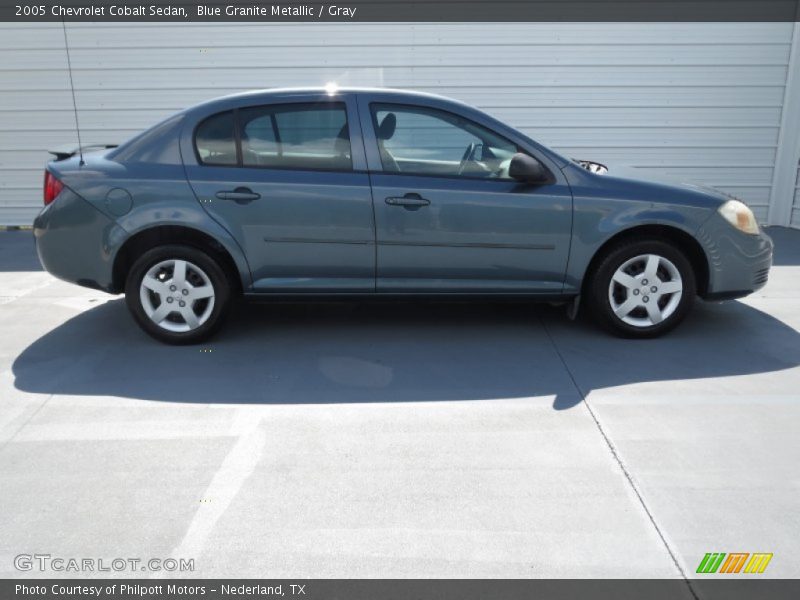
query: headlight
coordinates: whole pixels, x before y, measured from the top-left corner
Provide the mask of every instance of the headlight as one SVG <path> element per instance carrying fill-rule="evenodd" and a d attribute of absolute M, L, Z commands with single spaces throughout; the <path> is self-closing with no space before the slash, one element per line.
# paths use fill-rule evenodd
<path fill-rule="evenodd" d="M 759 226 L 751 209 L 742 202 L 737 200 L 729 200 L 722 205 L 718 210 L 721 216 L 725 218 L 729 223 L 738 229 L 746 233 L 755 235 L 759 233 Z"/>

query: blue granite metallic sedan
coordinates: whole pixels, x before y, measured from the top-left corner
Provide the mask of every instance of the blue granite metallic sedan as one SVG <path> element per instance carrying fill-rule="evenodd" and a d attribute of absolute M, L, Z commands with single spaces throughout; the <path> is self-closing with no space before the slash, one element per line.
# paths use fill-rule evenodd
<path fill-rule="evenodd" d="M 62 279 L 115 294 L 124 292 L 133 317 L 146 332 L 162 341 L 176 344 L 201 342 L 218 329 L 235 298 L 382 297 L 516 297 L 567 303 L 572 315 L 582 306 L 610 331 L 629 337 L 653 337 L 672 329 L 685 317 L 696 297 L 717 300 L 744 296 L 765 285 L 772 260 L 772 244 L 745 203 L 698 185 L 653 183 L 594 163 L 567 159 L 483 112 L 460 102 L 433 95 L 382 89 L 327 89 L 253 91 L 213 100 L 180 112 L 118 147 L 58 153 L 45 172 L 44 208 L 33 223 L 40 261 L 49 272 Z"/>

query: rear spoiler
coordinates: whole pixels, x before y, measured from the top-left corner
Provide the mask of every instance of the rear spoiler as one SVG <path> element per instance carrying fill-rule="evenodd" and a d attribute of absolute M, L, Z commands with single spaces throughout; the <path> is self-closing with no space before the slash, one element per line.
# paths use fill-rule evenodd
<path fill-rule="evenodd" d="M 116 148 L 119 145 L 113 144 L 89 144 L 91 145 L 77 146 L 63 146 L 47 151 L 49 153 L 55 156 L 55 161 L 60 161 L 68 159 L 76 155 L 80 152 L 90 152 L 100 150 Z"/>

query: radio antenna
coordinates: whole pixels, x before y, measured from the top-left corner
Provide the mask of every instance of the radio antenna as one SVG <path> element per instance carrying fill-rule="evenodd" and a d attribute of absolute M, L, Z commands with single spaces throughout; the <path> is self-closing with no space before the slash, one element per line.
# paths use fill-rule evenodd
<path fill-rule="evenodd" d="M 85 164 L 83 157 L 77 105 L 70 57 L 70 53 L 66 26 L 64 18 L 62 16 L 62 26 L 64 38 L 70 85 L 77 134 L 78 140 L 79 166 L 84 166 Z"/>

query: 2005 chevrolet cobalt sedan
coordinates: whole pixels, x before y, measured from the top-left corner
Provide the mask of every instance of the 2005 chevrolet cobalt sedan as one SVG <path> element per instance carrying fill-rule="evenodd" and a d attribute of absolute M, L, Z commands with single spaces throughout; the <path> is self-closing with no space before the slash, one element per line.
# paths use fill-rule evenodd
<path fill-rule="evenodd" d="M 773 248 L 746 205 L 717 191 L 687 184 L 669 185 L 622 177 L 598 164 L 567 159 L 473 107 L 445 98 L 413 92 L 365 89 L 255 91 L 213 100 L 176 114 L 119 147 L 84 154 L 62 153 L 46 166 L 43 209 L 33 224 L 40 259 L 47 271 L 65 280 L 112 293 L 124 292 L 133 317 L 148 334 L 167 343 L 196 343 L 217 331 L 236 296 L 257 297 L 378 296 L 517 297 L 582 304 L 609 330 L 628 337 L 653 337 L 674 328 L 686 315 L 695 298 L 728 299 L 747 295 L 767 283 Z"/>

